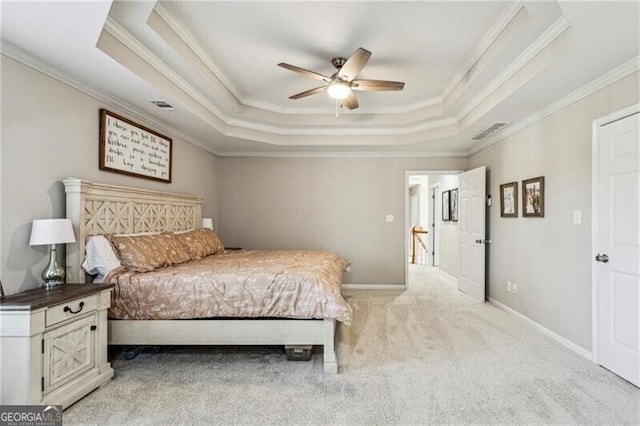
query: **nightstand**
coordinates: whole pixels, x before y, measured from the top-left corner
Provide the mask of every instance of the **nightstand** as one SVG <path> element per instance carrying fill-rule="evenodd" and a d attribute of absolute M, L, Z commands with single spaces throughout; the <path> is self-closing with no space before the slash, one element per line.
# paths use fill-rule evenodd
<path fill-rule="evenodd" d="M 0 347 L 2 351 L 0 394 L 0 405 L 27 405 L 32 404 L 61 405 L 65 408 L 95 389 L 111 380 L 114 373 L 107 359 L 107 311 L 110 306 L 110 296 L 113 284 L 67 284 L 50 289 L 38 288 L 6 297 L 0 301 Z"/>

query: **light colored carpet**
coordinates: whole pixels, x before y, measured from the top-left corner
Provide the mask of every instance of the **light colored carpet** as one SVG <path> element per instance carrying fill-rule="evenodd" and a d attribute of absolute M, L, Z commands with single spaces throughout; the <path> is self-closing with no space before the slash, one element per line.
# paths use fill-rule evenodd
<path fill-rule="evenodd" d="M 282 347 L 170 347 L 156 351 L 148 350 L 133 360 L 115 359 L 116 378 L 63 412 L 65 424 L 468 424 L 640 424 L 640 390 L 617 376 L 581 357 L 491 305 L 477 303 L 457 291 L 447 279 L 424 268 L 417 268 L 416 279 L 420 284 L 405 292 L 381 291 L 353 291 L 346 294 L 355 311 L 354 327 L 340 327 L 338 353 L 341 370 L 338 376 L 323 375 L 321 355 L 314 355 L 312 362 L 287 362 Z"/>

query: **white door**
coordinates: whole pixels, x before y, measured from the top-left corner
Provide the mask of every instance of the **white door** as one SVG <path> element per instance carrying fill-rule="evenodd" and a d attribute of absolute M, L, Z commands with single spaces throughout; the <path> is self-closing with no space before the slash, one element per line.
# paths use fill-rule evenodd
<path fill-rule="evenodd" d="M 597 205 L 597 228 L 595 242 L 597 268 L 598 304 L 598 345 L 597 349 L 598 361 L 601 365 L 640 387 L 640 206 L 640 112 L 628 117 L 600 127 L 598 136 Z"/>
<path fill-rule="evenodd" d="M 485 215 L 486 183 L 486 167 L 482 167 L 459 174 L 459 211 L 458 218 L 460 253 L 460 274 L 458 278 L 458 289 L 479 301 L 485 301 Z"/>

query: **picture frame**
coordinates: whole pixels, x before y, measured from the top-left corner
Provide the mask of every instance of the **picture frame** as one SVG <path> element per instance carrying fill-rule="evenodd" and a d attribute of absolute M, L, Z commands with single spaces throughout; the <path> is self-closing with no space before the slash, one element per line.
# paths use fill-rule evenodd
<path fill-rule="evenodd" d="M 501 217 L 518 217 L 518 182 L 511 182 L 500 185 L 500 213 Z"/>
<path fill-rule="evenodd" d="M 442 221 L 450 221 L 450 191 L 448 190 L 442 192 Z"/>
<path fill-rule="evenodd" d="M 456 222 L 458 221 L 458 188 L 456 188 L 449 191 L 450 193 L 449 199 L 450 209 L 450 220 Z"/>
<path fill-rule="evenodd" d="M 104 109 L 100 109 L 99 155 L 99 169 L 106 171 L 168 183 L 172 182 L 172 139 L 168 137 L 119 115 Z"/>
<path fill-rule="evenodd" d="M 523 217 L 544 217 L 545 209 L 545 183 L 544 176 L 528 179 L 522 181 L 522 197 L 523 211 L 522 213 Z"/>

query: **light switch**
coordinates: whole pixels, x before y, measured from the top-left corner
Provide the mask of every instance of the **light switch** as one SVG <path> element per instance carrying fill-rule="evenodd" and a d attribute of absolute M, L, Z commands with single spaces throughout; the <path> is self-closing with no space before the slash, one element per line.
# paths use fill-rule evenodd
<path fill-rule="evenodd" d="M 394 216 L 392 215 L 386 215 L 386 219 L 385 217 L 386 222 L 390 222 L 389 223 L 394 221 Z"/>
<path fill-rule="evenodd" d="M 573 213 L 573 223 L 576 224 L 581 224 L 581 210 L 574 210 Z"/>

